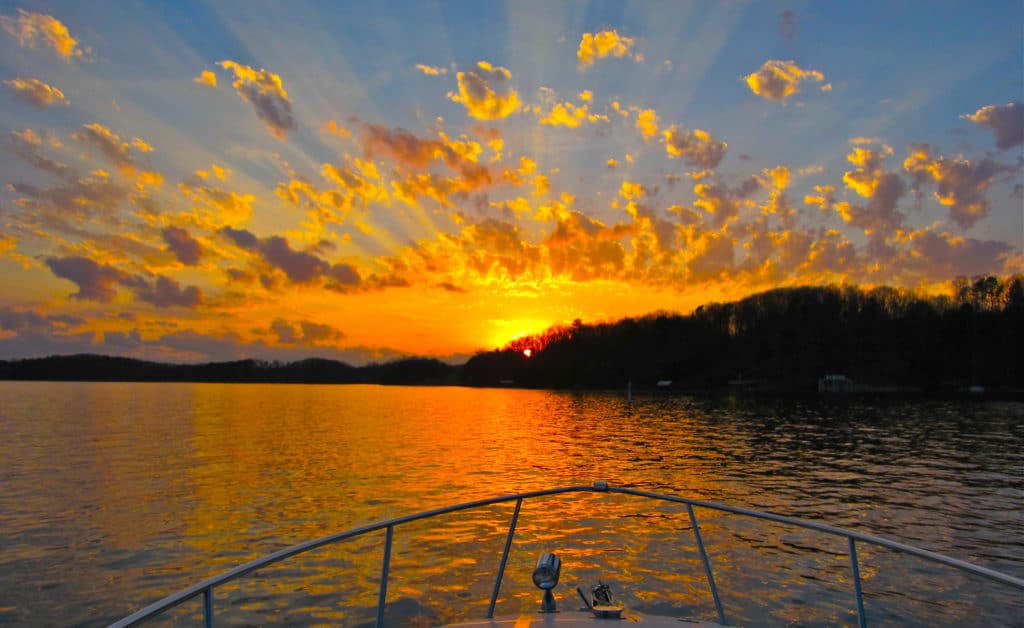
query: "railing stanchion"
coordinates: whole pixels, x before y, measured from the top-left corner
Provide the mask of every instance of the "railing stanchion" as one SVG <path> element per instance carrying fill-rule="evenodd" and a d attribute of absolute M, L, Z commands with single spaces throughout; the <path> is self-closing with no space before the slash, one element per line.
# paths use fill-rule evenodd
<path fill-rule="evenodd" d="M 208 587 L 203 591 L 204 607 L 204 624 L 206 628 L 213 628 L 213 602 L 212 587 Z"/>
<path fill-rule="evenodd" d="M 493 591 L 490 600 L 487 615 L 488 620 L 493 618 L 494 609 L 499 592 L 503 576 L 515 531 L 523 499 L 520 497 L 516 502 L 515 508 L 512 516 L 502 556 L 499 565 L 496 579 Z"/>
<path fill-rule="evenodd" d="M 381 574 L 381 579 L 376 624 L 377 628 L 383 627 L 384 611 L 387 594 L 387 586 L 389 574 L 389 567 L 392 545 L 394 525 L 387 525 L 386 530 L 385 544 Z"/>
<path fill-rule="evenodd" d="M 858 558 L 854 537 L 848 537 L 850 557 L 852 569 L 856 600 L 859 624 L 860 628 L 866 628 L 866 618 L 863 600 Z"/>
<path fill-rule="evenodd" d="M 698 522 L 695 515 L 692 504 L 687 503 L 686 505 L 698 548 L 703 562 L 708 582 L 714 601 L 718 615 L 719 623 L 724 625 L 726 622 L 724 612 L 714 579 L 711 565 L 705 549 L 700 531 Z"/>

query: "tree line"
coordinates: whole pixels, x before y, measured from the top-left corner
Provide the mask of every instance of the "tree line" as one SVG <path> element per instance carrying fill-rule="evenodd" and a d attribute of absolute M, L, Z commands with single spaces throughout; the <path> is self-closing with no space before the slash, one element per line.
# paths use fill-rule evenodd
<path fill-rule="evenodd" d="M 824 374 L 841 374 L 861 384 L 933 390 L 955 390 L 973 386 L 1020 391 L 1024 388 L 1024 372 L 1020 348 L 1024 339 L 1024 277 L 985 276 L 955 279 L 951 295 L 928 295 L 893 287 L 822 286 L 774 289 L 735 302 L 706 304 L 687 315 L 662 312 L 605 323 L 556 325 L 538 334 L 517 339 L 497 350 L 478 353 L 465 364 L 455 366 L 430 358 L 412 358 L 358 367 L 334 360 L 310 359 L 289 363 L 248 360 L 195 364 L 167 364 L 112 356 L 82 355 L 0 361 L 0 379 L 31 380 L 406 384 L 609 389 L 627 386 L 654 387 L 659 381 L 676 390 L 704 390 L 739 384 L 779 391 L 812 390 Z"/>
<path fill-rule="evenodd" d="M 536 335 L 516 339 L 500 350 L 476 355 L 465 366 L 462 380 L 477 386 L 511 381 L 523 386 L 565 388 L 621 388 L 631 381 L 634 386 L 653 387 L 660 381 L 678 389 L 708 389 L 738 384 L 790 391 L 816 389 L 818 379 L 827 374 L 840 374 L 865 385 L 947 391 L 973 386 L 1014 389 L 1024 388 L 1020 348 L 1024 339 L 1024 277 L 986 276 L 956 279 L 952 295 L 928 295 L 892 287 L 861 288 L 853 286 L 796 287 L 771 290 L 735 302 L 706 304 L 687 316 L 661 312 L 611 323 L 558 325 Z"/>

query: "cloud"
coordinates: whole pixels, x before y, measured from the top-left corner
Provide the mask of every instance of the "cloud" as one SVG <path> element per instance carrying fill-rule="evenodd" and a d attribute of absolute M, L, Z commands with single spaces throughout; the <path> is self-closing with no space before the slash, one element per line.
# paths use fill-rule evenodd
<path fill-rule="evenodd" d="M 441 67 L 436 67 L 423 64 L 416 64 L 415 68 L 419 70 L 424 74 L 430 76 L 435 76 L 447 74 L 447 68 Z"/>
<path fill-rule="evenodd" d="M 17 78 L 12 80 L 3 81 L 4 85 L 10 89 L 15 100 L 42 109 L 55 105 L 69 105 L 70 101 L 66 99 L 62 91 L 37 79 L 31 78 Z"/>
<path fill-rule="evenodd" d="M 297 125 L 292 115 L 292 104 L 279 76 L 262 68 L 258 71 L 230 60 L 225 60 L 218 63 L 221 67 L 232 71 L 236 78 L 232 84 L 241 98 L 253 106 L 257 115 L 266 125 L 269 132 L 279 139 L 286 140 L 288 131 L 295 130 Z"/>
<path fill-rule="evenodd" d="M 960 117 L 989 128 L 993 130 L 998 148 L 1004 150 L 1020 144 L 1024 144 L 1024 105 L 1019 102 L 1011 102 L 1004 106 L 990 105 L 981 108 L 973 114 L 964 114 Z"/>
<path fill-rule="evenodd" d="M 932 157 L 930 146 L 918 144 L 910 147 L 911 153 L 904 163 L 904 169 L 914 177 L 915 190 L 925 183 L 934 183 L 937 187 L 933 195 L 940 204 L 949 208 L 950 216 L 960 228 L 966 230 L 988 215 L 991 206 L 986 196 L 988 188 L 1000 174 L 1011 172 L 1012 168 L 1001 164 L 988 157 L 976 161 L 960 158 Z"/>
<path fill-rule="evenodd" d="M 608 117 L 602 114 L 594 114 L 590 112 L 587 104 L 577 106 L 570 102 L 557 103 L 548 114 L 539 121 L 541 125 L 562 126 L 570 128 L 576 128 L 584 121 L 594 123 L 601 121 L 608 122 Z"/>
<path fill-rule="evenodd" d="M 382 153 L 399 162 L 417 168 L 427 168 L 434 159 L 441 159 L 447 162 L 458 162 L 460 157 L 438 140 L 423 139 L 404 129 L 390 129 L 381 125 L 365 124 L 362 128 L 361 137 L 364 149 L 370 158 Z"/>
<path fill-rule="evenodd" d="M 322 276 L 328 272 L 329 266 L 324 260 L 308 252 L 298 251 L 292 249 L 285 238 L 278 236 L 271 236 L 262 241 L 259 249 L 264 258 L 272 265 L 284 271 L 287 276 L 295 283 L 308 283 Z"/>
<path fill-rule="evenodd" d="M 344 138 L 349 138 L 351 135 L 351 131 L 344 127 L 339 126 L 335 120 L 331 119 L 323 126 L 323 130 L 331 134 Z"/>
<path fill-rule="evenodd" d="M 380 125 L 366 124 L 362 126 L 361 138 L 368 158 L 383 154 L 402 164 L 420 170 L 428 168 L 436 159 L 460 175 L 459 179 L 449 179 L 448 193 L 458 191 L 465 192 L 490 186 L 496 178 L 488 167 L 477 162 L 483 149 L 480 144 L 465 137 L 461 140 L 454 140 L 441 132 L 440 139 L 428 139 L 419 137 L 403 129 L 392 130 Z M 327 177 L 347 187 L 358 178 L 337 172 L 333 167 L 327 173 Z M 422 184 L 430 181 L 437 183 L 439 178 L 423 173 L 411 177 Z M 408 180 L 403 183 L 394 182 L 406 187 L 412 182 Z M 375 179 L 380 175 L 374 170 Z"/>
<path fill-rule="evenodd" d="M 248 231 L 243 229 L 234 229 L 230 227 L 224 227 L 218 231 L 225 236 L 240 248 L 250 251 L 256 251 L 259 245 L 259 240 L 255 235 Z"/>
<path fill-rule="evenodd" d="M 344 338 L 345 334 L 330 325 L 304 320 L 293 322 L 280 317 L 274 319 L 269 328 L 277 337 L 277 343 L 287 345 L 294 345 L 313 346 L 326 341 L 337 341 Z"/>
<path fill-rule="evenodd" d="M 848 188 L 869 201 L 866 205 L 857 205 L 846 202 L 836 202 L 834 207 L 843 220 L 879 238 L 884 238 L 903 225 L 905 216 L 897 210 L 898 201 L 907 192 L 907 185 L 898 173 L 885 171 L 883 165 L 885 158 L 893 152 L 890 147 L 882 145 L 880 149 L 862 148 L 866 143 L 854 140 L 857 145 L 847 157 L 848 161 L 858 167 L 854 170 L 845 172 L 842 178 Z M 830 199 L 832 195 L 823 195 Z"/>
<path fill-rule="evenodd" d="M 338 285 L 343 286 L 358 286 L 361 282 L 361 278 L 355 267 L 348 264 L 339 263 L 332 266 L 326 275 Z"/>
<path fill-rule="evenodd" d="M 577 51 L 578 64 L 580 69 L 586 69 L 594 65 L 597 60 L 609 57 L 621 58 L 629 54 L 635 43 L 634 39 L 619 35 L 616 31 L 602 31 L 595 33 L 583 33 Z M 636 54 L 634 58 L 638 61 L 642 61 L 642 56 Z"/>
<path fill-rule="evenodd" d="M 461 171 L 477 161 L 478 155 L 482 152 L 482 148 L 478 143 L 470 141 L 464 142 L 452 141 L 443 134 L 440 139 L 428 139 L 422 138 L 403 129 L 390 129 L 381 125 L 365 124 L 361 128 L 361 137 L 364 149 L 369 157 L 383 154 L 405 165 L 420 169 L 428 167 L 433 160 L 441 160 L 452 169 Z"/>
<path fill-rule="evenodd" d="M 244 223 L 251 217 L 256 197 L 252 194 L 239 194 L 214 185 L 202 185 L 191 182 L 181 182 L 178 187 L 181 193 L 190 199 L 193 205 L 193 210 L 200 221 L 213 228 L 228 225 L 236 225 Z"/>
<path fill-rule="evenodd" d="M 26 228 L 60 232 L 80 237 L 93 237 L 89 229 L 102 225 L 116 229 L 126 229 L 126 221 L 118 208 L 121 203 L 132 198 L 131 190 L 115 181 L 103 172 L 80 178 L 71 168 L 64 171 L 61 184 L 49 187 L 43 187 L 28 183 L 16 182 L 8 185 L 8 190 L 20 196 L 13 203 L 22 209 L 15 217 L 16 222 Z M 58 164 L 40 156 L 41 165 L 49 167 Z"/>
<path fill-rule="evenodd" d="M 804 70 L 795 65 L 792 61 L 769 60 L 756 72 L 743 78 L 753 93 L 768 100 L 783 102 L 800 91 L 802 82 L 813 81 L 820 83 L 824 80 L 824 75 L 820 72 L 813 70 Z"/>
<path fill-rule="evenodd" d="M 907 237 L 911 249 L 902 256 L 902 263 L 910 269 L 930 279 L 938 281 L 947 280 L 955 276 L 971 276 L 1002 271 L 1005 263 L 1014 250 L 1013 246 L 1005 242 L 997 241 L 983 241 L 971 238 L 960 237 L 944 231 L 939 231 L 934 228 L 927 228 L 910 233 Z"/>
<path fill-rule="evenodd" d="M 727 144 L 716 140 L 708 133 L 702 130 L 686 131 L 674 126 L 663 132 L 667 154 L 674 158 L 681 158 L 687 165 L 704 169 L 712 169 L 718 166 L 727 151 Z"/>
<path fill-rule="evenodd" d="M 4 307 L 0 309 L 0 329 L 21 333 L 30 332 L 52 332 L 69 329 L 84 324 L 85 320 L 78 317 L 67 315 L 52 315 L 42 314 L 33 310 L 20 308 Z"/>
<path fill-rule="evenodd" d="M 723 273 L 733 270 L 735 264 L 734 241 L 726 235 L 714 232 L 705 232 L 691 244 L 689 252 L 691 256 L 688 262 L 689 277 L 693 280 L 707 280 L 720 278 Z"/>
<path fill-rule="evenodd" d="M 126 273 L 112 266 L 99 264 L 91 259 L 80 256 L 47 257 L 45 263 L 55 276 L 71 281 L 78 286 L 78 291 L 71 297 L 80 300 L 89 300 L 105 303 L 113 301 L 117 295 L 116 287 L 120 285 L 133 290 L 141 300 L 159 307 L 181 306 L 194 307 L 202 302 L 202 292 L 194 286 L 183 289 L 177 281 L 161 276 L 152 284 L 142 277 Z"/>
<path fill-rule="evenodd" d="M 641 133 L 644 140 L 648 140 L 658 135 L 658 117 L 656 112 L 652 109 L 647 109 L 638 111 L 636 123 L 636 127 Z"/>
<path fill-rule="evenodd" d="M 193 238 L 186 229 L 173 226 L 168 226 L 161 231 L 161 234 L 170 249 L 178 260 L 182 263 L 189 266 L 193 266 L 197 265 L 202 253 L 201 247 L 198 241 Z"/>
<path fill-rule="evenodd" d="M 103 303 L 108 303 L 116 297 L 116 285 L 120 282 L 126 280 L 130 276 L 115 268 L 110 266 L 98 264 L 91 259 L 79 256 L 72 256 L 63 258 L 49 257 L 44 262 L 56 276 L 70 281 L 78 285 L 78 292 L 71 296 L 76 299 L 97 301 Z"/>
<path fill-rule="evenodd" d="M 737 216 L 742 198 L 739 194 L 720 181 L 712 181 L 708 183 L 698 182 L 694 187 L 694 194 L 698 197 L 694 202 L 694 206 L 702 210 L 714 219 L 714 223 L 720 227 L 732 218 Z"/>
<path fill-rule="evenodd" d="M 177 306 L 192 308 L 202 304 L 202 292 L 198 287 L 192 286 L 182 289 L 178 282 L 167 277 L 159 276 L 154 284 L 150 285 L 146 283 L 132 282 L 139 299 L 161 308 Z"/>
<path fill-rule="evenodd" d="M 82 58 L 91 51 L 87 48 L 80 47 L 78 40 L 71 36 L 66 26 L 54 17 L 48 15 L 17 9 L 17 17 L 0 16 L 0 26 L 10 35 L 17 38 L 22 47 L 34 48 L 39 44 L 52 49 L 65 60 L 69 61 L 73 58 Z"/>
<path fill-rule="evenodd" d="M 217 88 L 217 79 L 215 74 L 212 71 L 206 70 L 201 72 L 201 74 L 193 79 L 194 83 L 207 86 L 213 88 Z"/>
<path fill-rule="evenodd" d="M 124 173 L 135 173 L 136 165 L 134 159 L 130 153 L 130 146 L 141 152 L 153 152 L 152 147 L 139 138 L 133 138 L 130 143 L 122 141 L 120 136 L 112 132 L 109 128 L 97 123 L 83 125 L 82 129 L 73 133 L 72 138 L 99 150 L 108 160 Z"/>
<path fill-rule="evenodd" d="M 45 133 L 41 135 L 31 129 L 25 129 L 21 132 L 13 131 L 7 136 L 6 146 L 16 155 L 34 167 L 62 179 L 76 179 L 78 175 L 75 170 L 40 153 L 44 140 L 48 137 Z"/>
<path fill-rule="evenodd" d="M 836 203 L 835 190 L 835 186 L 829 185 L 817 185 L 814 187 L 816 194 L 809 194 L 804 196 L 804 203 L 810 205 L 818 207 L 821 211 L 828 211 Z"/>
<path fill-rule="evenodd" d="M 520 110 L 522 104 L 519 99 L 517 91 L 507 85 L 511 77 L 511 72 L 505 68 L 492 65 L 484 60 L 477 63 L 477 70 L 457 73 L 458 94 L 448 93 L 448 99 L 463 104 L 471 117 L 484 120 L 502 119 Z"/>
<path fill-rule="evenodd" d="M 347 264 L 331 264 L 311 252 L 294 250 L 285 238 L 278 236 L 272 236 L 260 239 L 247 230 L 224 227 L 218 231 L 240 248 L 255 253 L 268 265 L 283 272 L 291 282 L 298 284 L 310 284 L 320 280 L 326 280 L 328 288 L 342 290 L 349 287 L 359 286 L 362 282 L 361 277 L 354 267 Z"/>

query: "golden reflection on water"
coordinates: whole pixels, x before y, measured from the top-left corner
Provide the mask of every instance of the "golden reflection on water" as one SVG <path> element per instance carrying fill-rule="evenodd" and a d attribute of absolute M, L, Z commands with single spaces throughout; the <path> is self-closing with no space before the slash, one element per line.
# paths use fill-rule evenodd
<path fill-rule="evenodd" d="M 104 624 L 198 580 L 295 543 L 383 519 L 490 496 L 600 480 L 801 516 L 901 539 L 1016 573 L 1024 571 L 1021 521 L 998 514 L 1024 506 L 1016 474 L 1023 455 L 1004 443 L 1021 437 L 1022 411 L 1019 406 L 957 409 L 976 414 L 968 431 L 957 421 L 935 423 L 936 407 L 778 406 L 740 400 L 642 399 L 630 407 L 617 395 L 487 389 L 332 386 L 165 384 L 66 384 L 0 382 L 0 457 L 11 462 L 0 476 L 0 541 L 0 623 Z M 632 611 L 713 619 L 715 614 L 685 508 L 619 496 L 580 494 L 525 502 L 499 600 L 498 613 L 530 611 L 540 598 L 528 579 L 538 553 L 554 548 L 564 560 L 560 603 L 576 608 L 575 587 L 605 579 Z M 702 530 L 730 622 L 743 623 L 855 624 L 846 541 L 698 508 Z M 387 615 L 395 625 L 429 625 L 484 616 L 512 511 L 508 503 L 396 528 Z M 360 624 L 374 617 L 384 533 L 320 549 L 250 575 L 216 593 L 218 619 L 231 624 Z M 863 548 L 861 568 L 871 616 L 896 625 L 925 611 L 940 624 L 956 624 L 990 609 L 997 619 L 1022 603 L 982 583 L 886 552 Z M 194 621 L 200 602 L 169 612 L 167 623 Z"/>

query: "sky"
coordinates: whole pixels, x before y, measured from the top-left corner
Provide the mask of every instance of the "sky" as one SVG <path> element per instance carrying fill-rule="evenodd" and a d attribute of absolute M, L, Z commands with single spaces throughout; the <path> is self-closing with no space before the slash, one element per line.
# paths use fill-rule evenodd
<path fill-rule="evenodd" d="M 1024 4 L 1008 2 L 438 2 L 0 2 L 0 360 L 86 352 L 176 362 L 324 357 L 359 364 L 421 354 L 455 362 L 558 323 L 607 321 L 659 311 L 680 312 L 778 287 L 827 284 L 890 285 L 941 293 L 956 276 L 1024 273 Z"/>

